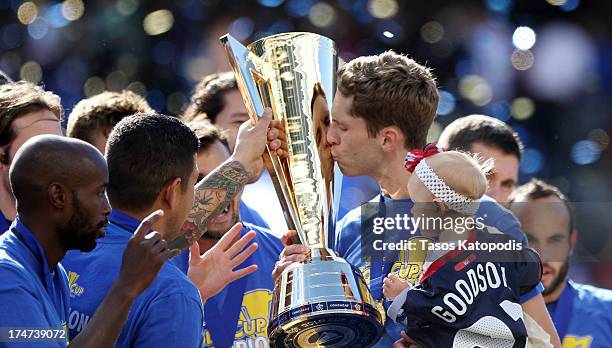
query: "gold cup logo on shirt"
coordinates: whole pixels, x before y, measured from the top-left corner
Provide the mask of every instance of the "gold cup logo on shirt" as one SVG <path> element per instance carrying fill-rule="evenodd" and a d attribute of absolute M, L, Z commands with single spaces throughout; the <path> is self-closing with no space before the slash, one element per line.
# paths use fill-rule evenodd
<path fill-rule="evenodd" d="M 221 38 L 237 80 L 238 86 L 251 118 L 262 114 L 264 107 L 272 107 L 274 119 L 281 122 L 287 136 L 288 158 L 281 158 L 269 151 L 267 164 L 289 227 L 297 231 L 301 243 L 311 248 L 306 261 L 288 267 L 276 282 L 268 330 L 271 347 L 368 347 L 374 344 L 382 334 L 384 313 L 378 310 L 360 272 L 327 248 L 333 173 L 333 161 L 326 135 L 330 122 L 330 111 L 336 87 L 337 52 L 335 44 L 331 39 L 312 33 L 297 32 L 280 34 L 260 39 L 245 47 L 229 34 Z"/>

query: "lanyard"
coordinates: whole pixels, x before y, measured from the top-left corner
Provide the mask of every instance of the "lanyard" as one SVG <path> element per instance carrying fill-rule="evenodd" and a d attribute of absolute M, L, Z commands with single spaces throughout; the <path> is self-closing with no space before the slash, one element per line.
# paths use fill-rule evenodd
<path fill-rule="evenodd" d="M 571 317 L 571 313 L 573 308 L 573 300 L 575 292 L 570 282 L 566 282 L 566 286 L 561 295 L 557 303 L 554 313 L 553 318 L 553 322 L 556 328 L 559 335 L 561 342 L 566 335 Z"/>
<path fill-rule="evenodd" d="M 236 333 L 238 321 L 247 282 L 248 275 L 231 283 L 225 288 L 226 294 L 224 297 L 219 294 L 208 299 L 204 306 L 204 315 L 207 328 L 210 333 L 214 346 L 219 348 L 224 347 L 232 347 Z M 250 263 L 251 256 L 245 263 L 246 264 Z M 244 228 L 240 235 L 244 235 Z M 219 300 L 223 297 L 223 301 Z"/>

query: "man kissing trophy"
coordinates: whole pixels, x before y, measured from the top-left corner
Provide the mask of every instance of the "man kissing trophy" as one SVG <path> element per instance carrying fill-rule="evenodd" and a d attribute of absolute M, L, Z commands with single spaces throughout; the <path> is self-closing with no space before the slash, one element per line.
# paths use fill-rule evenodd
<path fill-rule="evenodd" d="M 280 122 L 286 134 L 288 156 L 282 158 L 268 150 L 268 167 L 289 227 L 296 230 L 300 241 L 311 250 L 306 260 L 288 267 L 277 280 L 274 291 L 268 331 L 271 347 L 368 347 L 377 342 L 383 330 L 384 312 L 379 304 L 375 303 L 360 271 L 349 264 L 327 247 L 333 174 L 333 162 L 326 136 L 332 102 L 336 87 L 337 53 L 335 43 L 329 38 L 312 33 L 295 32 L 279 34 L 260 39 L 245 47 L 228 33 L 221 38 L 237 80 L 238 86 L 251 118 L 262 114 L 265 107 L 272 108 L 274 119 Z"/>

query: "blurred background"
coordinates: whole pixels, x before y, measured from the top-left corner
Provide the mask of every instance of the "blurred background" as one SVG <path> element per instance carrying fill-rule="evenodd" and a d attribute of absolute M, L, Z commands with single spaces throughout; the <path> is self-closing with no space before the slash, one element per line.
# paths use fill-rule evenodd
<path fill-rule="evenodd" d="M 464 0 L 460 1 L 340 0 L 235 0 L 231 1 L 209 0 L 155 1 L 124 0 L 84 1 L 80 0 L 38 1 L 0 0 L 0 66 L 10 77 L 40 83 L 61 96 L 67 114 L 80 99 L 108 90 L 118 91 L 127 88 L 143 95 L 160 112 L 176 115 L 182 111 L 195 84 L 206 74 L 230 69 L 218 38 L 227 31 L 246 44 L 265 36 L 286 31 L 309 31 L 328 36 L 338 43 L 340 57 L 346 61 L 361 55 L 376 54 L 389 49 L 404 53 L 434 69 L 441 90 L 438 117 L 430 132 L 430 140 L 435 140 L 445 125 L 458 117 L 474 113 L 490 114 L 508 123 L 517 131 L 525 145 L 520 181 L 524 184 L 530 177 L 539 177 L 557 186 L 575 202 L 589 202 L 587 208 L 595 218 L 580 219 L 578 227 L 582 246 L 581 252 L 602 258 L 612 255 L 612 238 L 608 237 L 612 224 L 611 205 L 597 202 L 612 202 L 612 186 L 608 178 L 612 173 L 612 158 L 608 149 L 612 122 L 610 100 L 612 89 L 612 37 L 610 17 L 612 2 L 601 0 Z M 574 266 L 573 273 L 581 280 L 612 288 L 611 264 L 593 262 Z"/>

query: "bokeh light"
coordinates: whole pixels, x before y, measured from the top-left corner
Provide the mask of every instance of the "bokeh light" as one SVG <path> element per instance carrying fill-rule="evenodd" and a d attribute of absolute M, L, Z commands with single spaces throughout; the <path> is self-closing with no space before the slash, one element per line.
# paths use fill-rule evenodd
<path fill-rule="evenodd" d="M 36 19 L 33 22 L 28 25 L 27 30 L 30 37 L 35 40 L 39 40 L 45 37 L 48 32 L 48 26 L 46 22 L 41 18 L 40 17 Z"/>
<path fill-rule="evenodd" d="M 308 17 L 312 24 L 317 27 L 327 27 L 334 23 L 336 17 L 334 8 L 330 5 L 324 2 L 319 2 L 310 9 Z"/>
<path fill-rule="evenodd" d="M 610 141 L 609 136 L 605 130 L 597 128 L 598 129 L 594 129 L 588 133 L 587 138 L 587 139 L 596 143 L 599 147 L 600 151 L 601 151 L 605 150 L 608 146 Z"/>
<path fill-rule="evenodd" d="M 162 9 L 150 13 L 144 18 L 143 23 L 143 28 L 147 34 L 153 36 L 162 34 L 168 32 L 172 27 L 174 23 L 174 18 L 172 12 L 166 9 Z"/>
<path fill-rule="evenodd" d="M 230 23 L 229 28 L 229 33 L 237 39 L 237 40 L 242 41 L 247 40 L 253 32 L 254 28 L 254 24 L 252 20 L 248 17 L 243 16 L 236 19 Z"/>
<path fill-rule="evenodd" d="M 131 91 L 142 96 L 146 96 L 147 90 L 146 85 L 143 83 L 139 81 L 133 81 L 128 85 L 126 89 Z"/>
<path fill-rule="evenodd" d="M 266 7 L 277 7 L 281 5 L 284 1 L 285 0 L 258 0 L 258 3 Z"/>
<path fill-rule="evenodd" d="M 124 72 L 120 70 L 118 70 L 110 73 L 105 79 L 106 85 L 107 90 L 112 91 L 116 91 L 118 92 L 126 88 L 128 84 L 128 79 Z"/>
<path fill-rule="evenodd" d="M 455 98 L 452 94 L 448 92 L 443 90 L 439 90 L 439 101 L 437 111 L 437 115 L 441 116 L 445 116 L 453 112 L 455 108 L 456 103 Z"/>
<path fill-rule="evenodd" d="M 488 9 L 495 12 L 502 13 L 507 13 L 510 9 L 512 5 L 512 0 L 485 0 L 485 3 Z"/>
<path fill-rule="evenodd" d="M 376 18 L 384 19 L 392 17 L 396 15 L 399 9 L 399 6 L 396 0 L 368 0 L 368 10 L 371 15 Z"/>
<path fill-rule="evenodd" d="M 315 2 L 314 0 L 288 0 L 285 6 L 286 11 L 290 16 L 295 17 L 306 17 L 309 13 L 311 8 L 314 6 Z"/>
<path fill-rule="evenodd" d="M 139 5 L 139 1 L 137 0 L 118 0 L 115 5 L 117 12 L 121 15 L 126 17 L 132 15 L 138 9 Z"/>
<path fill-rule="evenodd" d="M 518 120 L 525 120 L 531 117 L 535 110 L 535 104 L 530 98 L 526 97 L 518 97 L 512 101 L 511 107 L 511 111 L 512 117 Z"/>
<path fill-rule="evenodd" d="M 434 121 L 430 127 L 428 131 L 427 138 L 427 142 L 429 143 L 433 142 L 437 142 L 443 130 L 443 128 L 439 122 L 435 121 Z"/>
<path fill-rule="evenodd" d="M 441 24 L 435 21 L 431 21 L 426 23 L 421 27 L 420 32 L 421 37 L 424 41 L 432 44 L 440 41 L 444 36 L 444 29 Z"/>
<path fill-rule="evenodd" d="M 568 1 L 566 0 L 545 0 L 551 5 L 556 6 L 560 6 L 566 3 Z"/>
<path fill-rule="evenodd" d="M 178 91 L 169 95 L 166 101 L 166 108 L 169 112 L 173 114 L 178 115 L 182 112 L 183 108 L 187 103 L 188 101 L 185 95 L 182 92 Z"/>
<path fill-rule="evenodd" d="M 75 21 L 82 17 L 85 10 L 85 6 L 82 0 L 65 0 L 62 4 L 62 13 L 65 18 L 70 21 Z"/>
<path fill-rule="evenodd" d="M 513 34 L 512 39 L 513 45 L 517 48 L 521 50 L 528 50 L 532 48 L 536 41 L 536 34 L 530 27 L 523 26 L 516 28 Z"/>
<path fill-rule="evenodd" d="M 560 7 L 563 11 L 568 12 L 575 10 L 580 4 L 580 0 L 567 0 L 564 4 L 560 5 Z"/>
<path fill-rule="evenodd" d="M 478 106 L 483 106 L 489 103 L 492 99 L 492 91 L 489 85 L 486 80 L 481 77 L 477 75 L 467 75 L 460 80 L 459 85 L 459 91 L 461 95 L 465 98 L 469 100 L 474 104 Z"/>
<path fill-rule="evenodd" d="M 542 153 L 538 150 L 534 148 L 525 148 L 521 159 L 520 166 L 520 172 L 527 174 L 534 174 L 540 171 L 544 164 L 544 157 Z"/>
<path fill-rule="evenodd" d="M 93 76 L 93 77 L 88 78 L 84 84 L 83 89 L 84 96 L 88 98 L 101 93 L 105 90 L 105 83 L 103 79 L 101 77 L 97 76 Z"/>
<path fill-rule="evenodd" d="M 43 74 L 41 66 L 35 61 L 28 61 L 21 66 L 19 77 L 20 75 L 20 79 L 28 81 L 37 84 L 42 80 Z"/>
<path fill-rule="evenodd" d="M 511 64 L 516 70 L 523 71 L 530 69 L 534 65 L 535 58 L 534 54 L 529 50 L 514 50 L 511 56 Z"/>
<path fill-rule="evenodd" d="M 593 141 L 589 140 L 582 140 L 574 144 L 571 150 L 571 157 L 574 162 L 579 165 L 586 165 L 591 164 L 595 162 L 599 159 L 601 151 L 599 145 Z"/>
<path fill-rule="evenodd" d="M 485 106 L 486 114 L 487 114 L 505 122 L 511 118 L 510 106 L 506 102 L 502 101 L 496 101 L 489 104 Z"/>
<path fill-rule="evenodd" d="M 38 14 L 38 8 L 36 4 L 28 1 L 21 4 L 18 9 L 17 13 L 17 17 L 19 21 L 23 24 L 29 24 L 33 22 L 37 18 Z"/>

